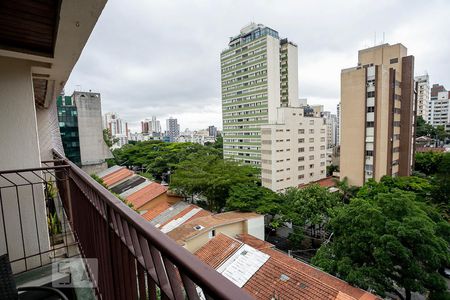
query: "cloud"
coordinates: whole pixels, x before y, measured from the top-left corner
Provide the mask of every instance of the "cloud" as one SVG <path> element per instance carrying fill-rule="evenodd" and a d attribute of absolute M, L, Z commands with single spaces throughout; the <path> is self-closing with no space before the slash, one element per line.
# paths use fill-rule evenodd
<path fill-rule="evenodd" d="M 104 112 L 111 111 L 117 112 L 130 123 L 132 129 L 138 130 L 140 120 L 155 115 L 165 124 L 164 119 L 170 116 L 177 117 L 182 128 L 198 129 L 213 125 L 221 127 L 220 52 L 227 47 L 229 37 L 238 34 L 240 28 L 252 21 L 264 24 L 278 31 L 282 37 L 287 37 L 299 45 L 299 87 L 300 97 L 307 97 L 312 104 L 324 104 L 326 109 L 334 111 L 340 97 L 340 69 L 356 66 L 358 49 L 374 45 L 375 31 L 377 35 L 376 43 L 380 43 L 385 32 L 385 42 L 393 43 L 402 42 L 416 58 L 416 74 L 428 72 L 433 82 L 450 85 L 448 79 L 450 44 L 447 38 L 450 19 L 446 16 L 450 7 L 447 1 L 357 1 L 271 1 L 267 0 L 235 1 L 162 1 L 133 0 L 127 1 L 109 0 L 65 88 L 68 94 L 79 86 L 84 90 L 92 90 L 102 93 L 102 107 Z"/>

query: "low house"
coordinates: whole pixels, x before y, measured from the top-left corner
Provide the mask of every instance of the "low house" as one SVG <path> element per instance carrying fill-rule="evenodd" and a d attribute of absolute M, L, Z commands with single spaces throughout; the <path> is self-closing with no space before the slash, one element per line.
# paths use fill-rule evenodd
<path fill-rule="evenodd" d="M 264 239 L 264 216 L 254 213 L 232 212 L 227 212 L 207 216 L 194 219 L 181 225 L 167 233 L 171 238 L 191 252 L 195 252 L 196 251 L 217 235 L 221 233 L 234 237 L 238 235 L 247 233 L 256 236 L 261 239 Z"/>
<path fill-rule="evenodd" d="M 234 238 L 224 234 L 218 234 L 196 251 L 195 255 L 227 278 L 237 286 L 246 290 L 256 299 L 276 299 L 291 300 L 305 299 L 366 300 L 381 299 L 365 290 L 354 287 L 343 281 L 310 265 L 297 260 L 275 249 L 273 245 L 248 234 L 240 234 Z"/>

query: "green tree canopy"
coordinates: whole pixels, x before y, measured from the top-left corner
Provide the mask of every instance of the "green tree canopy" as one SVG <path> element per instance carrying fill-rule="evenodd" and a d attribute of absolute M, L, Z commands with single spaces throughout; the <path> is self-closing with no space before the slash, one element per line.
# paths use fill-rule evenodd
<path fill-rule="evenodd" d="M 425 210 L 421 202 L 416 202 L 414 192 L 401 191 L 397 189 L 390 192 L 381 192 L 371 199 L 359 198 L 353 198 L 349 204 L 338 208 L 329 225 L 334 234 L 332 242 L 323 245 L 313 259 L 314 264 L 343 279 L 362 288 L 374 290 L 383 297 L 386 292 L 393 292 L 403 299 L 411 299 L 411 292 L 419 292 L 423 293 L 427 291 L 442 292 L 447 288 L 444 281 L 437 270 L 450 261 L 448 249 L 450 238 L 450 225 L 436 214 L 430 214 L 431 210 Z M 398 289 L 404 289 L 405 293 Z"/>
<path fill-rule="evenodd" d="M 208 205 L 208 209 L 214 211 L 220 211 L 225 207 L 231 188 L 239 184 L 248 185 L 255 185 L 259 183 L 257 176 L 257 169 L 251 166 L 244 166 L 240 165 L 235 162 L 222 159 L 216 155 L 207 155 L 193 154 L 183 161 L 179 163 L 171 179 L 170 187 L 179 193 L 186 195 L 200 195 L 206 197 Z"/>
<path fill-rule="evenodd" d="M 276 193 L 269 189 L 255 184 L 248 185 L 242 184 L 238 184 L 230 188 L 229 196 L 226 202 L 226 210 L 236 210 L 246 212 L 255 212 L 263 214 L 269 214 L 274 215 L 280 212 L 280 196 Z"/>

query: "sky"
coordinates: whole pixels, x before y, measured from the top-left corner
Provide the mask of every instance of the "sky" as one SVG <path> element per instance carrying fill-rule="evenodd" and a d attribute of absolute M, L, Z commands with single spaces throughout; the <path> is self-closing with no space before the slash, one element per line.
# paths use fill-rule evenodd
<path fill-rule="evenodd" d="M 277 30 L 281 38 L 286 37 L 298 45 L 299 57 L 299 97 L 308 99 L 308 104 L 323 104 L 325 109 L 334 113 L 340 97 L 340 70 L 357 65 L 357 51 L 384 42 L 392 44 L 400 42 L 408 48 L 408 54 L 415 55 L 415 75 L 429 73 L 431 84 L 439 83 L 450 88 L 450 14 L 450 1 L 380 0 L 311 1 L 257 0 L 200 0 L 196 1 L 178 0 L 109 0 L 65 87 L 66 95 L 76 90 L 101 92 L 103 112 L 116 112 L 126 121 L 133 132 L 140 130 L 140 121 L 155 115 L 165 128 L 165 119 L 171 116 L 177 118 L 182 129 L 201 129 L 213 125 L 222 129 L 220 78 L 220 54 L 228 45 L 229 37 L 239 34 L 240 29 L 251 22 L 260 23 Z"/>

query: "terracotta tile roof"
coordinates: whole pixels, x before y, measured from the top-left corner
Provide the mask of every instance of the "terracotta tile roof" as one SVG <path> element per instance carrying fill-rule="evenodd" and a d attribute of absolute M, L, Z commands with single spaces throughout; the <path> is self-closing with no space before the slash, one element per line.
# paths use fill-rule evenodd
<path fill-rule="evenodd" d="M 124 167 L 112 173 L 107 175 L 102 178 L 104 183 L 109 187 L 129 177 L 133 176 L 134 173 L 130 170 L 128 170 L 128 169 Z"/>
<path fill-rule="evenodd" d="M 162 203 L 156 206 L 155 208 L 148 211 L 145 214 L 141 215 L 142 217 L 148 221 L 150 221 L 152 220 L 166 210 L 171 206 L 170 204 L 166 202 L 162 202 Z"/>
<path fill-rule="evenodd" d="M 316 181 L 305 184 L 301 184 L 297 187 L 302 188 L 304 188 L 310 185 L 314 184 L 318 184 L 322 187 L 328 188 L 331 187 L 335 187 L 336 185 L 335 181 L 335 177 L 331 176 L 324 178 Z"/>
<path fill-rule="evenodd" d="M 204 217 L 196 218 L 190 221 L 185 223 L 173 230 L 166 234 L 170 235 L 169 236 L 180 244 L 183 244 L 183 242 L 201 233 L 203 233 L 213 228 L 220 226 L 240 222 L 252 218 L 256 217 L 260 217 L 261 215 L 254 213 L 229 212 L 212 215 L 209 215 Z M 193 228 L 199 225 L 203 227 L 201 230 L 197 230 Z"/>
<path fill-rule="evenodd" d="M 253 275 L 242 287 L 249 292 L 257 299 L 270 299 L 273 297 L 279 297 L 286 300 L 292 299 L 305 299 L 364 300 L 370 300 L 379 299 L 374 295 L 360 289 L 351 286 L 347 283 L 297 260 L 290 257 L 283 253 L 268 247 L 269 243 L 262 241 L 258 243 L 258 239 L 249 235 L 241 235 L 240 238 L 249 242 L 257 246 L 263 247 L 259 250 L 271 256 Z M 214 268 L 218 267 L 240 248 L 242 242 L 222 234 L 219 234 L 198 250 L 195 255 Z"/>
<path fill-rule="evenodd" d="M 445 152 L 445 148 L 441 147 L 416 147 L 415 151 L 418 152 L 437 152 L 442 153 L 440 152 Z"/>
<path fill-rule="evenodd" d="M 364 296 L 366 297 L 365 300 L 369 300 L 379 299 L 374 295 L 369 293 L 361 289 L 352 286 L 346 282 L 340 279 L 318 269 L 312 266 L 290 257 L 283 253 L 272 248 L 273 249 L 262 249 L 261 251 L 269 255 L 276 260 L 281 263 L 288 265 L 302 273 L 312 277 L 319 281 L 332 287 L 346 294 L 351 296 L 356 299 L 360 299 Z"/>
<path fill-rule="evenodd" d="M 187 220 L 186 222 L 189 222 L 195 219 L 203 217 L 212 215 L 213 213 L 207 210 L 204 210 L 204 209 L 200 211 L 196 214 Z"/>
<path fill-rule="evenodd" d="M 138 209 L 148 202 L 154 199 L 167 191 L 167 187 L 164 186 L 158 183 L 153 182 L 125 198 L 133 204 L 135 209 Z"/>
<path fill-rule="evenodd" d="M 245 234 L 241 234 L 237 235 L 236 239 L 243 243 L 244 243 L 258 250 L 269 248 L 273 248 L 275 246 L 274 245 L 270 243 L 257 238 L 249 234 L 243 233 Z"/>
<path fill-rule="evenodd" d="M 212 267 L 216 268 L 225 260 L 237 250 L 242 244 L 241 242 L 235 241 L 231 239 L 227 236 L 221 233 L 219 233 L 216 237 L 212 239 L 195 253 L 195 255 Z"/>

